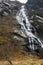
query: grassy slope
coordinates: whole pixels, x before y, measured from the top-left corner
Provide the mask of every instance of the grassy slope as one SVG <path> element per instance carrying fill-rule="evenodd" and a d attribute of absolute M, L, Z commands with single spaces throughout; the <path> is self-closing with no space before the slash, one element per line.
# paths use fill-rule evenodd
<path fill-rule="evenodd" d="M 14 46 L 14 44 L 16 44 L 17 42 L 17 44 L 21 43 L 21 40 L 17 41 L 19 40 L 13 39 L 11 38 L 14 37 L 10 34 L 9 33 L 13 31 L 11 23 L 12 24 L 13 24 L 12 21 L 12 17 L 9 17 L 5 19 L 4 18 L 0 18 L 0 65 L 10 65 L 8 61 L 6 60 L 9 59 L 13 60 L 12 61 L 12 64 L 15 65 L 43 65 L 43 59 L 40 59 L 36 56 L 34 56 L 30 54 L 28 56 L 24 55 L 26 54 L 21 51 L 23 50 L 20 50 L 20 46 Z M 6 22 L 6 20 L 7 20 L 7 21 Z M 22 41 L 22 43 L 23 43 L 23 42 Z M 7 59 L 6 58 L 7 56 Z"/>

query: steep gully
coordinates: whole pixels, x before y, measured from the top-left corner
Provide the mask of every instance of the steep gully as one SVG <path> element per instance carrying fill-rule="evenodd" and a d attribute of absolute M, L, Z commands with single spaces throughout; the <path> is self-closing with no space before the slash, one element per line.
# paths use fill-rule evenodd
<path fill-rule="evenodd" d="M 37 35 L 36 30 L 31 24 L 28 18 L 26 8 L 25 10 L 25 5 L 22 5 L 19 11 L 17 12 L 16 17 L 16 18 L 18 22 L 21 26 L 21 30 L 23 35 L 24 33 L 28 40 L 28 49 L 36 51 L 34 50 L 36 50 L 40 48 L 43 48 L 43 44 L 40 40 Z"/>

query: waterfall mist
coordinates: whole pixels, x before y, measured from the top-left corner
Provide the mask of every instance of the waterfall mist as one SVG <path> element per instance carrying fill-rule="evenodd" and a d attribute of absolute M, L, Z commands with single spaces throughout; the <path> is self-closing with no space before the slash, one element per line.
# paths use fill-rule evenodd
<path fill-rule="evenodd" d="M 28 48 L 32 49 L 30 50 L 35 50 L 39 48 L 39 47 L 43 48 L 43 45 L 39 38 L 37 36 L 36 30 L 31 24 L 28 17 L 27 16 L 26 12 L 27 14 L 27 12 L 25 8 L 25 5 L 24 5 L 22 6 L 21 6 L 20 10 L 17 12 L 16 17 L 16 18 L 18 22 L 21 26 L 21 28 L 22 34 L 23 32 L 28 39 Z"/>

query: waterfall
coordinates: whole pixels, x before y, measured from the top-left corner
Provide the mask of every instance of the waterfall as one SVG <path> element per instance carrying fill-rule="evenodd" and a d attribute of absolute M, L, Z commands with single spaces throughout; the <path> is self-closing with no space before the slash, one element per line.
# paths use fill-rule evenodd
<path fill-rule="evenodd" d="M 28 39 L 29 46 L 28 47 L 33 50 L 35 50 L 39 47 L 43 48 L 43 45 L 39 38 L 38 38 L 36 34 L 36 30 L 31 24 L 28 17 L 27 16 L 27 12 L 25 8 L 25 4 L 24 6 L 23 4 L 18 12 L 17 11 L 16 18 L 18 22 L 21 26 L 21 30 L 25 35 Z"/>

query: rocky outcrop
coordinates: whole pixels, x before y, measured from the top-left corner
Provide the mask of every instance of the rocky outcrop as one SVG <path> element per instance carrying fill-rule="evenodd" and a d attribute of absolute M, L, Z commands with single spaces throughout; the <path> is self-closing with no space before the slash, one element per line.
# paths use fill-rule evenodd
<path fill-rule="evenodd" d="M 1 49 L 2 49 L 2 57 L 3 57 L 3 54 L 6 55 L 6 53 L 8 53 L 9 54 L 9 56 L 12 56 L 12 52 L 14 57 L 14 52 L 17 52 L 16 54 L 18 53 L 18 51 L 22 52 L 23 54 L 27 54 L 30 51 L 30 49 L 28 48 L 28 40 L 25 35 L 21 32 L 21 25 L 19 24 L 15 18 L 15 15 L 13 17 L 11 12 L 9 16 L 6 17 L 2 16 L 2 18 L 0 18 L 0 48 L 2 46 L 2 48 Z M 42 28 L 43 28 L 43 24 L 39 22 L 39 19 L 37 19 L 36 17 L 35 18 L 33 17 L 32 21 L 35 21 L 33 23 L 31 23 L 34 27 L 37 28 L 38 31 L 38 34 L 41 33 L 40 31 L 42 31 Z M 16 8 L 19 8 L 19 4 L 17 4 L 17 7 L 15 6 L 16 9 L 17 9 L 17 12 L 19 9 Z M 37 53 L 39 53 L 39 50 L 38 51 L 36 49 Z M 5 48 L 3 49 L 3 44 Z M 6 52 L 6 47 L 8 52 Z M 39 27 L 37 28 L 37 24 Z M 0 54 L 1 54 L 1 50 L 0 50 Z M 5 54 L 3 53 L 4 50 Z M 11 5 L 13 4 L 11 3 Z M 43 34 L 41 34 L 42 36 Z M 33 52 L 33 50 L 31 50 Z M 6 15 L 6 13 L 5 14 Z M 36 22 L 36 21 L 38 21 Z M 41 30 L 39 31 L 39 30 Z M 17 50 L 19 50 L 17 51 Z M 5 5 L 6 5 L 6 4 Z M 12 8 L 11 8 L 12 9 Z M 8 9 L 9 10 L 9 9 Z M 31 18 L 30 18 L 31 19 Z M 11 51 L 10 51 L 11 50 Z"/>

